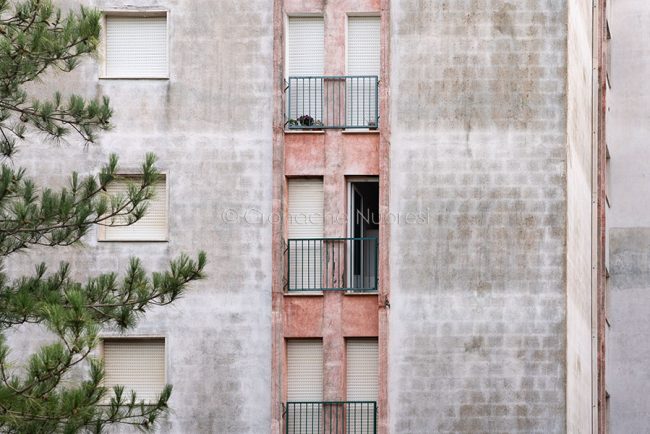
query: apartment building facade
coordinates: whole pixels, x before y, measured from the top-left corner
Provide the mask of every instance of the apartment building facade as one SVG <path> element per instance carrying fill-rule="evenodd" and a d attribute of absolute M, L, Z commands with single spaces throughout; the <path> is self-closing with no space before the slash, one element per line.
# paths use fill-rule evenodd
<path fill-rule="evenodd" d="M 106 329 L 101 336 L 105 342 L 96 355 L 105 359 L 108 385 L 124 382 L 148 400 L 164 382 L 173 384 L 172 411 L 157 431 L 180 433 L 267 433 L 270 425 L 271 345 L 271 229 L 250 219 L 250 225 L 232 219 L 231 210 L 252 209 L 269 216 L 272 202 L 272 129 L 270 111 L 272 105 L 273 3 L 265 0 L 242 3 L 235 1 L 100 1 L 73 0 L 54 2 L 64 8 L 94 7 L 105 12 L 101 47 L 95 59 L 87 59 L 73 73 L 48 76 L 35 90 L 50 97 L 55 85 L 64 95 L 70 93 L 111 97 L 114 128 L 102 135 L 98 145 L 42 143 L 37 136 L 22 148 L 16 163 L 27 168 L 37 181 L 53 186 L 66 186 L 70 172 L 96 173 L 111 153 L 119 154 L 121 173 L 136 175 L 147 152 L 155 152 L 165 182 L 158 187 L 154 208 L 140 225 L 121 230 L 93 231 L 79 248 L 36 251 L 6 266 L 18 275 L 31 274 L 34 263 L 44 260 L 54 270 L 61 260 L 69 261 L 77 279 L 107 271 L 123 272 L 131 257 L 139 257 L 148 271 L 164 270 L 170 259 L 183 252 L 194 255 L 200 250 L 208 252 L 207 279 L 194 284 L 185 296 L 167 308 L 152 311 L 125 337 Z M 46 339 L 27 328 L 12 337 L 15 347 L 30 352 Z"/>
<path fill-rule="evenodd" d="M 130 228 L 108 228 L 90 236 L 84 249 L 35 253 L 54 265 L 64 256 L 81 275 L 123 268 L 131 255 L 141 257 L 150 268 L 162 267 L 175 253 L 205 250 L 209 257 L 208 276 L 171 307 L 150 312 L 127 337 L 105 330 L 99 355 L 105 359 L 110 384 L 123 383 L 149 397 L 165 382 L 175 385 L 169 413 L 159 432 L 287 433 L 344 432 L 352 433 L 605 432 L 603 300 L 605 271 L 604 192 L 605 1 L 405 0 L 286 0 L 220 1 L 65 0 L 64 7 L 93 6 L 105 12 L 101 53 L 68 76 L 53 76 L 41 89 L 55 83 L 62 90 L 112 98 L 115 127 L 95 146 L 69 148 L 66 160 L 51 144 L 30 143 L 16 160 L 46 183 L 59 186 L 71 170 L 94 172 L 112 151 L 120 154 L 123 173 L 135 176 L 145 152 L 156 152 L 164 176 L 147 218 Z M 10 337 L 35 347 L 46 338 L 26 329 Z M 23 257 L 12 264 L 17 274 L 27 272 L 31 262 Z"/>

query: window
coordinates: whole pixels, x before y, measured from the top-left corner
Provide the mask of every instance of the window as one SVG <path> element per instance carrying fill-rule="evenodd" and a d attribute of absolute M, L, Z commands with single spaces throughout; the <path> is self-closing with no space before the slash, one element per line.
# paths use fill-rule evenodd
<path fill-rule="evenodd" d="M 294 404 L 287 404 L 286 425 L 286 432 L 301 434 L 321 432 L 329 432 L 321 430 L 324 417 L 321 403 L 323 399 L 323 350 L 322 341 L 318 339 L 293 339 L 287 341 L 287 401 Z"/>
<path fill-rule="evenodd" d="M 380 18 L 371 16 L 349 16 L 348 20 L 347 43 L 347 74 L 356 77 L 350 78 L 347 88 L 347 98 L 349 102 L 347 105 L 346 120 L 347 125 L 366 126 L 372 128 L 378 126 L 377 99 L 378 77 L 380 73 Z"/>
<path fill-rule="evenodd" d="M 131 391 L 135 392 L 139 401 L 151 402 L 157 400 L 166 382 L 165 373 L 165 343 L 163 338 L 149 339 L 140 339 L 121 338 L 117 339 L 104 339 L 102 344 L 105 370 L 104 386 L 110 389 L 116 385 L 123 385 L 127 398 Z"/>
<path fill-rule="evenodd" d="M 324 71 L 324 21 L 322 17 L 289 17 L 288 22 L 287 55 L 287 76 L 304 76 L 323 75 Z"/>
<path fill-rule="evenodd" d="M 353 75 L 374 75 L 379 76 L 380 72 L 380 18 L 371 16 L 349 16 L 348 21 L 347 60 L 347 66 L 348 74 Z"/>
<path fill-rule="evenodd" d="M 378 340 L 375 338 L 351 338 L 347 340 L 347 399 L 351 401 L 377 401 L 378 397 Z"/>
<path fill-rule="evenodd" d="M 323 179 L 290 179 L 288 183 L 288 209 L 289 219 L 288 226 L 289 248 L 289 290 L 296 289 L 303 289 L 320 290 L 322 286 L 322 249 L 324 200 L 323 193 Z"/>
<path fill-rule="evenodd" d="M 168 78 L 168 70 L 167 17 L 165 11 L 160 13 L 113 15 L 106 15 L 105 20 L 105 66 L 104 77 L 109 78 Z"/>
<path fill-rule="evenodd" d="M 286 71 L 288 77 L 287 110 L 288 118 L 296 122 L 304 120 L 303 125 L 310 126 L 323 120 L 323 80 L 314 76 L 323 76 L 324 70 L 324 21 L 322 17 L 289 17 L 288 22 L 287 55 Z"/>
<path fill-rule="evenodd" d="M 289 216 L 288 233 L 290 238 L 321 238 L 323 235 L 323 183 L 322 179 L 290 179 L 288 182 L 288 208 Z"/>
<path fill-rule="evenodd" d="M 353 401 L 378 402 L 378 381 L 379 377 L 378 366 L 378 340 L 374 338 L 347 339 L 347 401 Z M 370 428 L 376 423 L 374 419 L 374 405 L 366 403 L 362 404 L 351 403 L 348 412 L 348 426 L 354 428 L 349 432 L 370 432 Z"/>
<path fill-rule="evenodd" d="M 287 341 L 287 395 L 288 401 L 313 401 L 317 402 L 323 400 L 323 352 L 322 341 L 318 339 L 293 339 Z"/>
<path fill-rule="evenodd" d="M 100 226 L 99 235 L 99 241 L 166 241 L 168 236 L 168 212 L 166 178 L 163 175 L 152 187 L 154 192 L 154 196 L 148 203 L 147 209 L 143 217 L 132 225 L 125 226 L 126 219 L 122 217 L 117 217 L 104 223 L 114 225 L 112 226 Z M 141 178 L 137 176 L 125 176 L 124 179 L 116 180 L 107 186 L 107 194 L 112 196 L 125 195 L 127 191 L 129 183 L 137 183 L 141 182 Z"/>
<path fill-rule="evenodd" d="M 377 178 L 372 179 L 358 179 L 350 181 L 348 197 L 349 203 L 349 234 L 352 239 L 349 246 L 351 262 L 348 269 L 350 286 L 354 289 L 367 290 L 377 290 L 377 261 L 379 230 L 379 183 Z"/>

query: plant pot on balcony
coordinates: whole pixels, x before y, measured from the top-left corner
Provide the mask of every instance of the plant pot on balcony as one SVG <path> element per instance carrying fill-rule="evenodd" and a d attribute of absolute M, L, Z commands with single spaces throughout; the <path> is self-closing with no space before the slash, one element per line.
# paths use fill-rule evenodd
<path fill-rule="evenodd" d="M 323 124 L 320 120 L 316 120 L 309 115 L 304 115 L 296 119 L 290 119 L 287 123 L 289 129 L 312 130 L 322 130 Z"/>

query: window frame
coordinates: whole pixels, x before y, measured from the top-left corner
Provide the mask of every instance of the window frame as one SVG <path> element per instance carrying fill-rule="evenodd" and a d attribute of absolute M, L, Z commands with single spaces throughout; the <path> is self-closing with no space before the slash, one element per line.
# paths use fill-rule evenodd
<path fill-rule="evenodd" d="M 167 9 L 145 9 L 141 10 L 125 9 L 103 9 L 101 12 L 101 24 L 100 47 L 99 51 L 101 58 L 99 65 L 99 80 L 169 80 L 171 75 L 170 26 L 170 11 Z M 166 39 L 167 73 L 163 76 L 145 76 L 141 77 L 123 76 L 116 76 L 108 75 L 107 70 L 107 19 L 110 17 L 122 17 L 145 18 L 165 17 L 166 27 L 165 26 Z"/>
<path fill-rule="evenodd" d="M 98 243 L 168 243 L 170 239 L 170 226 L 169 222 L 170 210 L 169 173 L 162 171 L 158 175 L 159 177 L 164 179 L 165 187 L 165 209 L 166 215 L 165 234 L 164 239 L 106 239 L 106 226 L 102 224 L 96 225 L 98 226 L 96 235 Z M 142 173 L 137 171 L 123 171 L 115 175 L 120 178 L 137 178 L 142 176 Z"/>
<path fill-rule="evenodd" d="M 375 18 L 379 19 L 380 31 L 379 39 L 380 51 L 379 59 L 380 63 L 380 73 L 381 71 L 381 57 L 382 45 L 381 47 L 382 38 L 381 14 L 378 10 L 377 12 L 350 12 L 345 15 L 345 51 L 344 55 L 345 59 L 345 75 L 350 75 L 349 70 L 349 24 L 350 18 L 361 18 L 366 17 L 371 18 Z M 380 80 L 382 75 L 378 74 Z"/>
<path fill-rule="evenodd" d="M 164 335 L 159 334 L 145 335 L 130 335 L 126 336 L 122 335 L 104 334 L 100 334 L 98 338 L 99 340 L 96 350 L 97 357 L 105 364 L 105 341 L 123 342 L 146 341 L 162 341 L 163 347 L 163 388 L 170 383 L 168 373 L 169 358 L 168 343 L 168 338 Z M 108 394 L 104 398 L 100 405 L 110 405 L 110 400 L 112 397 L 111 390 L 108 390 Z M 101 382 L 101 386 L 105 386 L 105 376 Z M 145 401 L 145 403 L 149 403 L 149 401 Z M 127 385 L 121 384 L 123 386 Z"/>
<path fill-rule="evenodd" d="M 320 343 L 321 358 L 323 365 L 320 367 L 322 376 L 321 381 L 321 401 L 313 401 L 316 402 L 322 402 L 325 397 L 325 351 L 323 339 L 322 337 L 284 337 L 283 360 L 283 374 L 284 378 L 283 383 L 284 388 L 283 399 L 284 402 L 288 402 L 296 399 L 289 397 L 289 378 L 290 374 L 289 365 L 289 347 L 290 343 L 309 341 L 315 343 Z"/>
<path fill-rule="evenodd" d="M 285 13 L 283 27 L 284 34 L 283 51 L 284 56 L 283 67 L 283 72 L 284 80 L 288 82 L 289 74 L 289 58 L 290 20 L 296 18 L 319 18 L 323 20 L 323 31 L 324 35 L 323 40 L 323 73 L 320 75 L 324 75 L 325 67 L 326 32 L 325 25 L 325 16 L 321 13 Z"/>
<path fill-rule="evenodd" d="M 380 11 L 373 11 L 369 12 L 348 12 L 345 16 L 345 27 L 344 31 L 345 45 L 344 53 L 345 75 L 351 75 L 349 68 L 349 57 L 350 43 L 349 34 L 350 18 L 375 18 L 379 20 L 379 70 L 377 75 L 378 79 L 378 85 L 381 81 L 382 60 L 381 56 L 382 52 L 382 17 Z M 352 128 L 350 129 L 343 129 L 342 132 L 348 134 L 379 134 L 380 132 L 379 128 Z M 377 105 L 377 121 L 381 118 L 380 114 L 381 108 L 380 104 Z M 376 98 L 380 98 L 379 93 Z"/>

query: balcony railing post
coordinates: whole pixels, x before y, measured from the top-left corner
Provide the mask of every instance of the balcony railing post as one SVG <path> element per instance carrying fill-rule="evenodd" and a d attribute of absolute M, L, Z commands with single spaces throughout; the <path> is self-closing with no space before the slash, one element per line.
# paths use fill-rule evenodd
<path fill-rule="evenodd" d="M 375 78 L 375 96 L 376 94 L 375 101 L 375 117 L 374 121 L 377 128 L 379 124 L 379 106 L 378 102 L 379 98 L 379 82 L 378 78 Z"/>
<path fill-rule="evenodd" d="M 292 87 L 291 83 L 293 78 L 289 77 L 288 82 L 287 96 L 288 100 L 287 105 L 287 111 L 286 120 L 287 124 L 290 121 L 291 117 L 291 103 Z"/>
<path fill-rule="evenodd" d="M 374 240 L 375 250 L 375 261 L 374 268 L 375 268 L 374 272 L 375 276 L 374 289 L 376 291 L 378 291 L 378 284 L 379 278 L 378 274 L 379 254 L 379 241 L 376 237 Z"/>
<path fill-rule="evenodd" d="M 375 401 L 374 406 L 374 412 L 373 410 L 374 415 L 373 434 L 376 434 L 377 432 L 377 419 L 378 413 L 377 404 Z"/>

